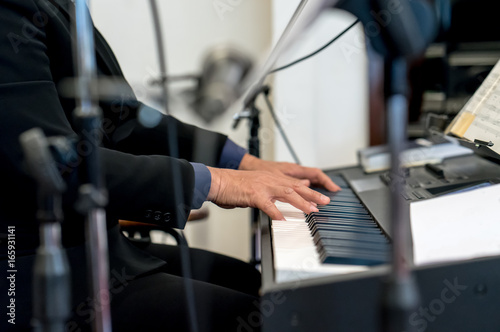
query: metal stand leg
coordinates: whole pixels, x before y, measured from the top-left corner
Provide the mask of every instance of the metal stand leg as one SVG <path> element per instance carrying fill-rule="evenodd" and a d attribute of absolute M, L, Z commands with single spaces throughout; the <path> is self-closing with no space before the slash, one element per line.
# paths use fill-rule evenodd
<path fill-rule="evenodd" d="M 259 223 L 259 209 L 253 208 L 251 212 L 251 221 L 252 243 L 251 262 L 256 268 L 260 268 L 261 258 L 261 237 Z M 248 143 L 249 153 L 254 156 L 260 158 L 260 143 L 259 138 L 260 120 L 259 116 L 260 112 L 254 105 L 251 108 L 249 116 L 250 124 L 250 137 Z"/>
<path fill-rule="evenodd" d="M 62 193 L 66 190 L 66 186 L 56 167 L 49 149 L 49 144 L 41 129 L 34 128 L 21 134 L 20 141 L 24 154 L 25 160 L 31 174 L 38 183 L 37 194 L 38 203 L 37 218 L 40 224 L 40 245 L 37 250 L 34 267 L 33 284 L 33 324 L 35 331 L 46 332 L 63 332 L 67 321 L 71 315 L 70 270 L 65 251 L 63 250 L 61 237 L 62 207 Z"/>
<path fill-rule="evenodd" d="M 407 140 L 406 130 L 407 122 L 408 101 L 406 95 L 407 91 L 406 61 L 402 58 L 388 60 L 386 64 L 386 107 L 388 112 L 389 144 L 391 155 L 391 176 L 393 180 L 391 184 L 391 221 L 393 245 L 392 254 L 392 270 L 386 285 L 386 290 L 383 301 L 383 331 L 391 332 L 408 331 L 416 331 L 415 327 L 410 324 L 410 315 L 418 310 L 420 300 L 417 286 L 412 274 L 410 266 L 409 242 L 410 224 L 408 207 L 402 196 L 404 181 L 401 167 L 400 156 L 405 147 Z"/>
<path fill-rule="evenodd" d="M 89 270 L 90 296 L 96 303 L 96 317 L 92 323 L 94 332 L 104 332 L 111 331 L 111 318 L 110 309 L 108 252 L 105 207 L 107 203 L 107 191 L 104 185 L 104 178 L 100 168 L 101 164 L 98 147 L 100 142 L 98 140 L 101 123 L 101 111 L 97 105 L 97 98 L 91 87 L 96 82 L 97 72 L 94 43 L 94 32 L 85 0 L 75 0 L 75 22 L 73 28 L 75 32 L 75 48 L 77 66 L 76 70 L 78 81 L 77 107 L 74 113 L 80 129 L 80 143 L 84 146 L 89 146 L 89 151 L 83 160 L 81 171 L 83 178 L 76 209 L 86 216 L 87 265 Z"/>

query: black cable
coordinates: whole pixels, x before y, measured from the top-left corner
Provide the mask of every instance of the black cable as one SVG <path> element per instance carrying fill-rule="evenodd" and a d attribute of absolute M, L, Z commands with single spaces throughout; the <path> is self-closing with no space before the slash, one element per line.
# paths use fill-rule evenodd
<path fill-rule="evenodd" d="M 317 50 L 311 53 L 288 64 L 274 69 L 270 71 L 267 75 L 286 69 L 301 62 L 306 60 L 319 53 L 336 41 L 355 26 L 355 25 L 361 21 L 358 19 L 355 21 L 326 44 Z M 197 76 L 190 74 L 184 74 L 186 75 L 181 75 L 166 77 L 166 81 L 173 81 L 192 80 L 197 78 Z"/>
<path fill-rule="evenodd" d="M 284 141 L 296 164 L 300 165 L 300 161 L 286 135 L 284 131 L 278 118 L 275 113 L 271 102 L 268 95 L 269 93 L 269 87 L 267 87 L 260 92 L 264 92 L 265 101 L 279 131 Z M 268 75 L 285 69 L 290 67 L 303 61 L 319 53 L 336 41 L 356 25 L 361 20 L 357 19 L 355 21 L 326 44 L 317 50 L 313 52 L 286 65 L 274 69 L 268 73 Z"/>
<path fill-rule="evenodd" d="M 357 18 L 353 23 L 346 28 L 326 44 L 317 50 L 284 66 L 274 69 L 267 74 L 268 75 L 284 69 L 288 68 L 305 60 L 319 53 L 336 41 L 361 21 Z M 280 132 L 283 139 L 287 147 L 296 163 L 300 165 L 300 162 L 297 156 L 282 127 L 280 122 L 275 113 L 271 103 L 268 95 L 269 91 L 269 87 L 265 87 L 267 88 L 262 88 L 260 92 L 264 92 L 265 100 L 277 127 Z"/>
<path fill-rule="evenodd" d="M 310 58 L 315 55 L 319 53 L 325 49 L 341 37 L 351 29 L 358 23 L 361 21 L 358 19 L 355 21 L 349 26 L 336 36 L 330 41 L 326 44 L 317 50 L 311 53 L 288 64 L 274 69 L 269 72 L 268 75 L 283 70 Z"/>

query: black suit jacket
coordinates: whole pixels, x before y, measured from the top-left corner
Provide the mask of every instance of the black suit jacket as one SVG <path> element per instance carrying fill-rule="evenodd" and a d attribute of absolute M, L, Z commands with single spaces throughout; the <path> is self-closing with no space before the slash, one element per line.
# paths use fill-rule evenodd
<path fill-rule="evenodd" d="M 17 325 L 7 327 L 28 328 L 31 317 L 31 285 L 34 251 L 39 245 L 38 223 L 36 217 L 36 184 L 24 169 L 22 151 L 18 140 L 21 133 L 33 127 L 41 127 L 46 136 L 62 135 L 75 138 L 78 132 L 73 116 L 76 101 L 61 96 L 58 92 L 62 79 L 74 76 L 71 27 L 71 0 L 1 0 L 0 5 L 0 259 L 2 266 L 0 277 L 3 286 L 5 279 L 7 226 L 15 226 L 16 242 L 16 281 Z M 117 61 L 103 37 L 95 29 L 96 59 L 100 76 L 111 76 L 123 81 L 126 87 L 120 96 L 99 101 L 103 112 L 102 141 L 99 150 L 109 198 L 106 208 L 109 226 L 108 232 L 110 275 L 112 283 L 126 284 L 127 280 L 152 271 L 166 263 L 136 248 L 119 233 L 116 221 L 122 219 L 151 222 L 155 211 L 161 215 L 170 214 L 170 220 L 175 220 L 179 212 L 186 219 L 193 198 L 194 182 L 193 168 L 187 160 L 216 166 L 227 137 L 184 124 L 171 117 L 162 116 L 160 124 L 151 130 L 143 127 L 138 123 L 137 114 L 144 105 L 136 100 L 131 88 L 127 86 Z M 73 304 L 78 318 L 78 307 L 87 302 L 87 287 L 83 225 L 85 218 L 73 209 L 79 184 L 77 163 L 60 169 L 68 185 L 64 198 L 63 240 L 71 267 Z M 179 169 L 183 203 L 179 206 L 174 206 L 172 186 L 175 166 Z M 181 159 L 170 158 L 168 129 L 172 124 L 175 129 Z M 2 288 L 0 302 L 6 303 L 7 290 Z M 2 331 L 7 317 L 4 311 L 0 327 Z M 78 150 L 81 157 L 85 150 Z M 131 44 L 130 51 L 136 51 Z"/>
<path fill-rule="evenodd" d="M 41 127 L 47 136 L 62 135 L 75 138 L 78 130 L 73 119 L 74 99 L 62 97 L 58 92 L 62 79 L 74 76 L 71 27 L 73 2 L 67 0 L 1 0 L 0 5 L 0 180 L 2 187 L 0 194 L 0 231 L 4 236 L 8 225 L 16 225 L 18 254 L 29 253 L 38 245 L 38 228 L 35 216 L 36 208 L 36 186 L 23 167 L 23 157 L 18 139 L 21 133 L 33 127 Z M 127 88 L 119 96 L 99 101 L 103 112 L 102 141 L 100 151 L 105 181 L 109 194 L 107 213 L 110 220 L 122 219 L 151 222 L 156 214 L 173 221 L 179 212 L 185 220 L 193 198 L 194 176 L 192 167 L 187 160 L 212 165 L 216 165 L 227 137 L 192 126 L 184 124 L 169 116 L 163 116 L 159 125 L 151 129 L 142 127 L 138 122 L 138 111 L 145 106 L 136 100 L 130 87 L 126 84 L 119 65 L 110 48 L 99 32 L 95 29 L 96 59 L 100 76 L 111 76 L 122 80 Z M 79 183 L 76 166 L 61 169 L 69 185 L 64 204 L 65 221 L 63 234 L 67 247 L 83 241 L 82 218 L 73 208 Z M 180 206 L 174 206 L 172 184 L 174 166 L 180 171 L 183 202 Z M 180 159 L 170 158 L 168 128 L 170 123 L 176 128 Z M 81 148 L 80 158 L 85 152 Z M 131 44 L 131 52 L 136 51 Z"/>

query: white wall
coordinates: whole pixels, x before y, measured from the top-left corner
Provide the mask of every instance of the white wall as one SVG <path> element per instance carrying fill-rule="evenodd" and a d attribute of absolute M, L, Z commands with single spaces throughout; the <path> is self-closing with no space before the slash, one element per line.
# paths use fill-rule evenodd
<path fill-rule="evenodd" d="M 359 24 L 322 52 L 307 60 L 275 75 L 275 106 L 281 116 L 285 130 L 300 160 L 304 165 L 328 168 L 356 164 L 356 150 L 368 145 L 368 90 L 367 61 L 362 28 Z M 321 15 L 310 28 L 301 35 L 287 53 L 280 58 L 279 65 L 283 65 L 310 53 L 318 49 L 355 21 L 355 17 L 346 12 L 338 10 L 329 10 Z M 298 3 L 298 0 L 274 0 L 273 5 L 273 24 L 274 40 L 278 37 Z M 280 136 L 275 141 L 275 159 L 294 161 Z"/>
<path fill-rule="evenodd" d="M 268 1 L 232 0 L 189 0 L 175 1 L 157 0 L 165 41 L 168 74 L 198 73 L 207 48 L 224 43 L 236 45 L 256 59 L 268 49 L 271 40 L 270 5 Z M 152 88 L 148 82 L 158 74 L 158 64 L 149 1 L 141 0 L 100 0 L 91 2 L 90 6 L 95 24 L 111 45 L 129 82 L 133 87 L 138 98 L 154 106 L 159 106 L 155 99 L 158 95 L 156 89 Z M 188 223 L 186 235 L 191 246 L 205 248 L 246 260 L 250 257 L 250 226 L 248 209 L 223 210 L 210 203 L 205 203 L 204 207 L 209 209 L 210 216 L 208 221 Z M 228 112 L 222 117 L 208 125 L 183 104 L 177 90 L 173 88 L 171 106 L 172 114 L 184 121 L 227 134 L 240 145 L 247 146 L 248 128 L 243 122 L 236 131 L 231 129 L 233 113 Z M 268 149 L 263 145 L 264 154 L 269 155 Z"/>
<path fill-rule="evenodd" d="M 347 35 L 340 41 L 312 59 L 274 76 L 274 86 L 272 91 L 275 107 L 292 142 L 304 164 L 312 166 L 330 167 L 355 163 L 355 150 L 367 144 L 367 95 L 366 60 L 362 43 L 362 33 L 358 30 Z M 271 46 L 271 42 L 279 36 L 298 2 L 290 0 L 259 1 L 243 0 L 193 0 L 171 1 L 158 1 L 166 45 L 168 73 L 173 74 L 198 73 L 207 48 L 225 42 L 237 45 L 258 60 L 265 58 Z M 159 107 L 155 99 L 159 93 L 147 83 L 159 73 L 149 2 L 144 0 L 100 0 L 90 3 L 94 22 L 114 49 L 126 77 L 133 87 L 139 99 Z M 188 223 L 186 235 L 191 246 L 205 248 L 246 260 L 250 255 L 249 209 L 224 210 L 206 202 L 204 207 L 209 209 L 210 216 L 208 221 Z M 293 48 L 280 59 L 280 63 L 286 63 L 321 46 L 351 22 L 353 18 L 337 12 L 323 14 L 308 33 L 303 35 Z M 205 124 L 181 102 L 178 91 L 187 84 L 179 84 L 172 88 L 171 110 L 174 115 L 184 121 L 227 134 L 240 145 L 247 146 L 248 130 L 246 123 L 242 123 L 236 131 L 231 129 L 233 112 L 228 112 L 212 124 Z M 276 132 L 266 107 L 260 102 L 262 112 L 261 149 L 265 159 L 292 160 L 279 137 L 275 141 Z"/>

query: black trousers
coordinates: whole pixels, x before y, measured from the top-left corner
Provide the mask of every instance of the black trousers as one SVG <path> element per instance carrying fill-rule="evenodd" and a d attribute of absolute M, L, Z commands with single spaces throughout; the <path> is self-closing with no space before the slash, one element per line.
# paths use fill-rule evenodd
<path fill-rule="evenodd" d="M 124 263 L 115 265 L 110 274 L 110 297 L 105 301 L 110 301 L 113 331 L 191 331 L 192 322 L 196 322 L 198 331 L 241 331 L 245 332 L 259 331 L 260 321 L 258 291 L 260 287 L 260 273 L 252 266 L 239 260 L 211 252 L 197 249 L 189 249 L 189 253 L 192 270 L 191 286 L 194 291 L 190 303 L 186 294 L 186 279 L 182 277 L 182 269 L 179 247 L 165 245 L 137 243 L 130 241 L 136 247 L 167 262 L 154 270 L 138 275 L 129 274 L 130 268 Z M 80 268 L 86 264 L 83 256 L 80 262 L 71 260 L 73 307 L 73 315 L 66 325 L 66 332 L 90 331 L 96 310 L 95 299 L 88 297 L 86 275 Z M 24 272 L 17 275 L 16 310 L 16 325 L 7 324 L 6 315 L 0 322 L 0 331 L 33 331 L 30 321 L 32 316 L 31 268 L 26 264 L 18 269 Z M 195 318 L 189 315 L 188 304 L 194 302 Z M 17 259 L 20 265 L 23 259 Z"/>
<path fill-rule="evenodd" d="M 260 321 L 258 295 L 260 284 L 260 273 L 252 266 L 239 260 L 199 249 L 189 249 L 192 272 L 192 283 L 198 331 L 248 331 L 248 326 L 257 326 L 252 331 L 259 331 L 257 322 Z M 185 278 L 181 278 L 182 270 L 179 247 L 154 244 L 136 244 L 143 249 L 167 262 L 167 265 L 150 275 L 141 277 L 133 281 L 113 298 L 112 307 L 113 327 L 118 331 L 190 331 L 190 319 L 188 315 Z"/>

